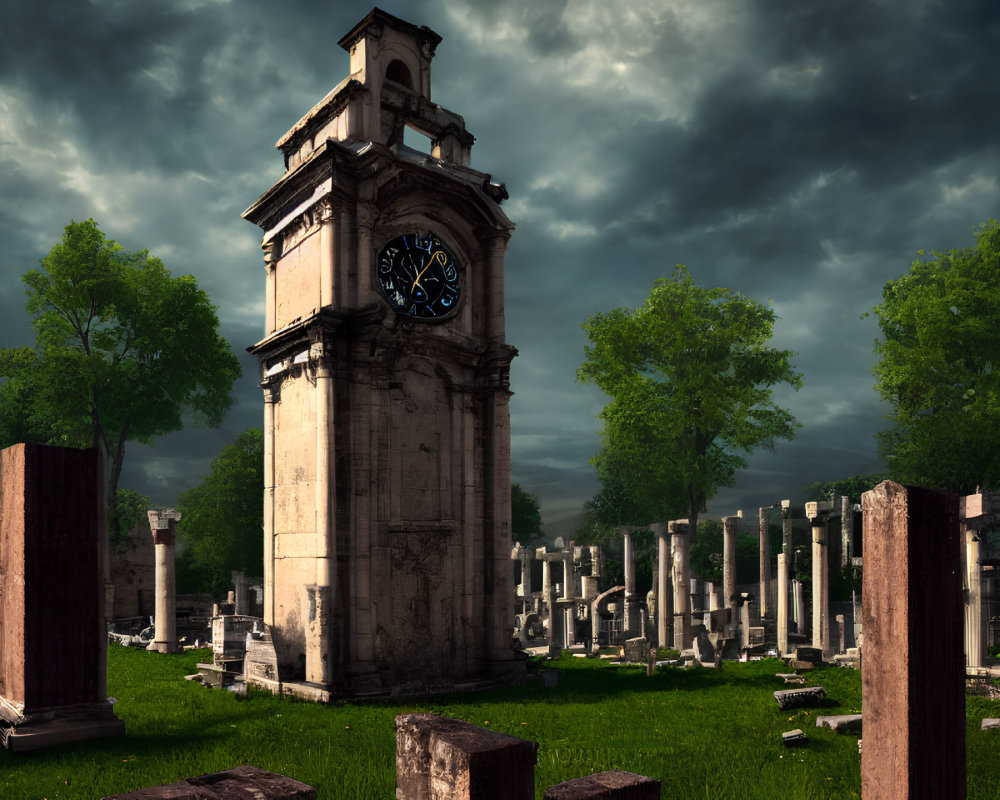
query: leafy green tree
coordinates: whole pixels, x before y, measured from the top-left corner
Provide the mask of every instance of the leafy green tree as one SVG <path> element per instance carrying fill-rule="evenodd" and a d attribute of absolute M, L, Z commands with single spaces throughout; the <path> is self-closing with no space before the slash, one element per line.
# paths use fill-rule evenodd
<path fill-rule="evenodd" d="M 231 571 L 240 570 L 251 576 L 261 576 L 263 572 L 263 437 L 261 428 L 253 428 L 242 433 L 233 444 L 227 445 L 212 462 L 210 472 L 199 485 L 180 494 L 176 509 L 182 514 L 177 529 L 179 555 L 177 569 L 178 592 L 207 592 L 217 597 L 224 596 L 231 586 Z"/>
<path fill-rule="evenodd" d="M 820 481 L 801 487 L 806 502 L 835 499 L 845 495 L 849 497 L 852 504 L 861 503 L 861 495 L 865 492 L 870 490 L 885 480 L 887 476 L 883 474 L 863 474 L 850 476 L 836 481 Z"/>
<path fill-rule="evenodd" d="M 601 452 L 594 459 L 602 483 L 611 478 L 617 488 L 632 498 L 631 513 L 646 513 L 653 497 L 658 518 L 675 517 L 686 511 L 692 530 L 697 530 L 697 516 L 718 488 L 730 482 L 736 470 L 746 466 L 745 454 L 760 446 L 772 449 L 778 439 L 792 439 L 798 426 L 792 415 L 772 402 L 772 386 L 786 383 L 798 390 L 802 378 L 791 365 L 792 352 L 767 347 L 776 317 L 773 310 L 732 290 L 697 286 L 686 267 L 677 266 L 671 277 L 657 280 L 645 304 L 634 310 L 623 308 L 592 315 L 583 326 L 591 342 L 577 377 L 583 382 L 592 381 L 612 399 L 600 414 L 604 424 Z M 626 520 L 637 525 L 652 521 L 647 518 Z"/>
<path fill-rule="evenodd" d="M 145 251 L 129 251 L 105 237 L 93 220 L 67 225 L 62 238 L 41 261 L 41 269 L 29 271 L 23 276 L 36 335 L 36 348 L 0 350 L 0 378 L 7 378 L 0 391 L 0 431 L 7 444 L 22 441 L 100 449 L 106 468 L 110 529 L 116 531 L 117 487 L 128 441 L 152 442 L 156 437 L 183 428 L 188 412 L 197 424 L 218 426 L 231 403 L 230 389 L 242 370 L 227 341 L 219 335 L 216 311 L 192 276 L 173 277 L 160 260 Z"/>
<path fill-rule="evenodd" d="M 975 246 L 927 255 L 921 250 L 909 273 L 884 285 L 882 303 L 875 308 L 882 336 L 875 342 L 877 390 L 891 404 L 890 427 L 878 434 L 880 452 L 894 481 L 967 494 L 979 487 L 1000 487 L 1000 266 L 1000 224 L 992 220 L 977 229 Z"/>
<path fill-rule="evenodd" d="M 537 495 L 526 491 L 518 484 L 514 483 L 511 487 L 511 493 L 512 523 L 511 528 L 513 541 L 526 545 L 541 539 L 543 534 L 541 524 L 540 504 Z"/>

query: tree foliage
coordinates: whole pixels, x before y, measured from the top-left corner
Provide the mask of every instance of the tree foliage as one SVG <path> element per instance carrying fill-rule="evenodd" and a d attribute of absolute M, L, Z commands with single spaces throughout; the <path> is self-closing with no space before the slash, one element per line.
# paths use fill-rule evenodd
<path fill-rule="evenodd" d="M 177 509 L 182 514 L 177 529 L 179 551 L 177 573 L 178 590 L 184 592 L 206 592 L 222 598 L 232 585 L 231 572 L 237 570 L 256 577 L 263 575 L 263 437 L 261 428 L 253 428 L 242 433 L 233 444 L 227 445 L 212 462 L 210 472 L 199 485 L 180 494 Z"/>
<path fill-rule="evenodd" d="M 612 399 L 600 414 L 604 424 L 601 450 L 594 460 L 605 496 L 596 498 L 603 514 L 616 508 L 621 523 L 641 524 L 686 515 L 695 530 L 698 514 L 718 488 L 730 482 L 736 470 L 746 465 L 745 455 L 760 446 L 773 448 L 778 439 L 791 439 L 799 426 L 790 413 L 774 404 L 771 388 L 784 382 L 797 390 L 802 380 L 791 364 L 792 352 L 767 346 L 776 317 L 773 310 L 730 289 L 699 287 L 685 267 L 679 265 L 670 277 L 657 280 L 645 304 L 634 310 L 622 308 L 592 315 L 583 326 L 591 342 L 577 377 L 583 382 L 592 381 Z"/>
<path fill-rule="evenodd" d="M 852 504 L 859 504 L 863 493 L 872 489 L 886 479 L 886 474 L 860 474 L 833 481 L 820 481 L 801 487 L 806 502 L 836 499 L 844 495 L 848 496 Z"/>
<path fill-rule="evenodd" d="M 105 236 L 93 220 L 67 225 L 62 238 L 41 261 L 41 269 L 28 271 L 23 277 L 28 293 L 27 307 L 36 332 L 36 348 L 0 350 L 0 378 L 7 378 L 0 388 L 0 432 L 6 444 L 22 441 L 100 449 L 107 465 L 109 518 L 115 530 L 116 494 L 127 441 L 152 442 L 156 437 L 182 428 L 189 412 L 197 424 L 217 426 L 231 403 L 230 390 L 241 371 L 235 355 L 219 332 L 215 310 L 192 276 L 173 277 L 160 261 L 144 250 L 130 252 Z"/>
<path fill-rule="evenodd" d="M 543 535 L 541 524 L 540 504 L 537 495 L 525 491 L 519 484 L 513 483 L 511 487 L 511 498 L 512 520 L 511 528 L 513 541 L 526 545 L 541 539 Z"/>
<path fill-rule="evenodd" d="M 991 220 L 977 230 L 975 247 L 928 254 L 920 252 L 909 273 L 884 285 L 882 303 L 875 308 L 882 337 L 875 342 L 877 390 L 891 404 L 890 427 L 878 434 L 880 453 L 887 462 L 892 478 L 900 482 L 968 494 L 978 487 L 1000 487 L 1000 236 L 1000 224 Z"/>

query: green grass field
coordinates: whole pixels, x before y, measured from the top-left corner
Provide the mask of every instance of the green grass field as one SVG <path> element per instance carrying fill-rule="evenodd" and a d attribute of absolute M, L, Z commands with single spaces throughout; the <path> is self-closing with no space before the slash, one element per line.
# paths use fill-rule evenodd
<path fill-rule="evenodd" d="M 781 712 L 771 694 L 782 686 L 774 674 L 786 668 L 776 660 L 744 664 L 726 663 L 722 669 L 663 669 L 648 678 L 641 668 L 615 667 L 592 659 L 562 658 L 557 688 L 546 688 L 537 677 L 518 687 L 400 701 L 323 706 L 280 699 L 257 691 L 244 698 L 182 680 L 198 661 L 211 660 L 208 650 L 168 656 L 116 647 L 109 648 L 109 695 L 117 699 L 116 714 L 126 722 L 126 737 L 15 755 L 0 749 L 0 800 L 94 798 L 247 764 L 286 774 L 318 788 L 322 800 L 394 798 L 394 715 L 417 711 L 440 713 L 541 743 L 535 772 L 537 798 L 549 784 L 616 767 L 661 779 L 664 797 L 793 799 L 860 797 L 858 737 L 815 728 L 815 715 L 858 712 L 861 698 L 860 672 L 834 668 L 808 672 L 808 685 L 824 685 L 829 699 L 826 708 Z M 993 800 L 1000 785 L 1000 731 L 979 731 L 981 718 L 1000 716 L 1000 702 L 969 698 L 967 739 L 969 799 Z M 780 742 L 781 732 L 802 727 L 810 741 L 806 747 L 785 749 Z"/>

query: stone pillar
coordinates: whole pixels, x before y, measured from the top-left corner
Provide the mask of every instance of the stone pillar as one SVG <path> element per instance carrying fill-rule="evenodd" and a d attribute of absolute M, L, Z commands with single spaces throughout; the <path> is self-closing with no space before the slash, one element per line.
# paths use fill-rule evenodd
<path fill-rule="evenodd" d="M 762 620 L 773 612 L 770 606 L 770 594 L 772 578 L 771 569 L 770 542 L 768 520 L 768 508 L 762 506 L 759 510 L 759 611 Z"/>
<path fill-rule="evenodd" d="M 792 578 L 791 582 L 793 597 L 793 616 L 796 627 L 796 633 L 803 634 L 805 631 L 804 587 L 802 582 Z"/>
<path fill-rule="evenodd" d="M 786 556 L 786 567 L 791 568 L 790 562 L 792 550 L 793 520 L 793 513 L 790 500 L 781 500 L 782 526 L 782 551 Z"/>
<path fill-rule="evenodd" d="M 965 552 L 965 583 L 967 591 L 967 601 L 965 607 L 965 643 L 966 665 L 972 667 L 981 667 L 985 665 L 985 646 L 981 572 L 980 559 L 980 533 L 975 529 L 965 526 L 964 536 Z"/>
<path fill-rule="evenodd" d="M 668 522 L 668 530 L 671 535 L 674 554 L 673 575 L 674 637 L 674 649 L 681 651 L 691 648 L 691 623 L 689 609 L 689 583 L 690 563 L 689 548 L 689 526 L 686 520 Z"/>
<path fill-rule="evenodd" d="M 672 593 L 670 585 L 670 545 L 666 523 L 654 523 L 652 527 L 657 543 L 657 566 L 656 597 L 657 605 L 655 614 L 657 626 L 657 643 L 659 647 L 669 647 L 672 643 L 672 635 L 673 612 Z"/>
<path fill-rule="evenodd" d="M 554 598 L 551 579 L 551 565 L 544 548 L 539 548 L 536 552 L 536 557 L 542 560 L 542 605 L 544 605 L 545 625 L 549 644 L 554 644 L 554 630 L 555 626 L 554 607 Z"/>
<path fill-rule="evenodd" d="M 887 481 L 863 495 L 864 533 L 862 699 L 864 731 L 861 765 L 861 787 L 863 800 L 962 798 L 966 797 L 965 714 L 965 672 L 963 664 L 963 620 L 958 497 L 946 493 L 909 487 Z"/>
<path fill-rule="evenodd" d="M 234 596 L 235 606 L 234 613 L 238 615 L 250 615 L 249 588 L 249 584 L 244 573 L 240 571 L 231 571 L 231 577 L 234 587 Z"/>
<path fill-rule="evenodd" d="M 275 626 L 275 587 L 274 582 L 275 548 L 274 526 L 276 509 L 275 500 L 275 405 L 280 399 L 279 384 L 263 383 L 264 411 L 263 446 L 264 453 L 263 478 L 264 571 L 263 578 L 263 620 L 269 626 Z M 269 275 L 273 273 L 273 268 L 269 268 Z"/>
<path fill-rule="evenodd" d="M 574 600 L 576 595 L 573 550 L 573 545 L 571 541 L 568 550 L 563 557 L 563 587 L 562 598 L 568 600 Z"/>
<path fill-rule="evenodd" d="M 625 591 L 625 638 L 635 637 L 640 627 L 640 617 L 639 612 L 641 605 L 636 589 L 634 554 L 631 538 L 631 526 L 621 526 L 619 530 L 623 538 L 623 552 Z"/>
<path fill-rule="evenodd" d="M 722 518 L 724 539 L 723 540 L 723 594 L 725 606 L 730 609 L 729 624 L 733 633 L 739 623 L 739 608 L 736 596 L 736 536 L 740 526 L 741 518 L 737 516 L 727 516 Z"/>
<path fill-rule="evenodd" d="M 828 582 L 828 569 L 825 519 L 816 517 L 813 521 L 812 534 L 812 645 L 822 650 L 824 658 L 828 657 L 829 643 Z"/>
<path fill-rule="evenodd" d="M 838 632 L 838 642 L 839 646 L 837 652 L 843 654 L 846 650 L 846 623 L 844 614 L 840 614 L 835 616 Z"/>
<path fill-rule="evenodd" d="M 788 651 L 788 584 L 786 554 L 781 552 L 777 557 L 777 584 L 776 588 L 777 612 L 777 644 L 780 657 L 784 657 Z"/>
<path fill-rule="evenodd" d="M 108 539 L 106 526 L 102 527 L 102 462 L 96 451 L 18 443 L 0 451 L 0 742 L 10 751 L 28 750 L 124 733 L 124 724 L 114 716 L 106 694 L 107 630 L 105 616 L 101 549 Z"/>
<path fill-rule="evenodd" d="M 527 548 L 521 548 L 520 552 L 521 568 L 521 576 L 522 595 L 523 601 L 527 604 L 530 600 L 532 592 L 531 574 L 532 560 L 532 551 Z"/>
<path fill-rule="evenodd" d="M 853 512 L 849 496 L 840 496 L 841 527 L 841 568 L 848 566 L 851 562 L 853 547 Z"/>
<path fill-rule="evenodd" d="M 147 646 L 147 650 L 165 653 L 175 653 L 180 651 L 176 633 L 176 595 L 175 570 L 176 514 L 169 514 L 150 509 L 147 514 L 154 541 L 155 561 L 155 595 L 154 640 Z"/>

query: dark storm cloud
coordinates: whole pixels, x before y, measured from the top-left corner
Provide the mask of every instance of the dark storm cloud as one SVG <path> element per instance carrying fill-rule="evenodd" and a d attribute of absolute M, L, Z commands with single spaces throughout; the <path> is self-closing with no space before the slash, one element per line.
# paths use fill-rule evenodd
<path fill-rule="evenodd" d="M 975 225 L 998 214 L 1000 17 L 991 3 L 767 1 L 561 0 L 381 2 L 383 9 L 443 35 L 433 63 L 433 99 L 463 116 L 477 140 L 471 164 L 509 185 L 508 213 L 517 224 L 506 262 L 507 339 L 521 350 L 511 371 L 512 474 L 526 489 L 539 493 L 548 530 L 572 534 L 575 512 L 596 488 L 588 460 L 600 446 L 596 418 L 605 398 L 574 380 L 587 341 L 580 325 L 593 312 L 641 304 L 654 280 L 684 262 L 704 285 L 726 285 L 776 307 L 775 345 L 794 350 L 805 388 L 780 397 L 804 425 L 797 440 L 759 455 L 713 503 L 721 514 L 792 496 L 802 484 L 877 468 L 872 434 L 883 423 L 871 373 L 875 320 L 859 318 L 878 301 L 883 283 L 905 271 L 917 251 L 969 245 Z M 348 73 L 348 56 L 335 43 L 372 8 L 370 2 L 339 3 L 190 0 L 140 3 L 112 0 L 36 3 L 16 0 L 6 7 L 0 61 L 0 309 L 5 321 L 0 347 L 32 342 L 20 274 L 36 265 L 70 220 L 92 218 L 129 249 L 150 248 L 176 274 L 193 274 L 218 307 L 222 328 L 244 366 L 232 409 L 220 431 L 182 431 L 147 447 L 131 444 L 124 482 L 167 504 L 206 474 L 212 458 L 241 431 L 262 421 L 256 366 L 244 350 L 262 335 L 263 268 L 258 231 L 239 216 L 283 171 L 274 142 Z"/>

